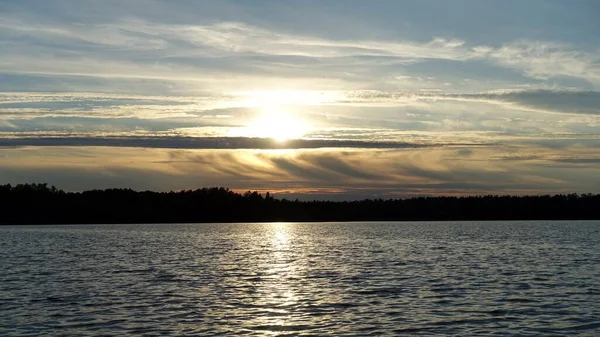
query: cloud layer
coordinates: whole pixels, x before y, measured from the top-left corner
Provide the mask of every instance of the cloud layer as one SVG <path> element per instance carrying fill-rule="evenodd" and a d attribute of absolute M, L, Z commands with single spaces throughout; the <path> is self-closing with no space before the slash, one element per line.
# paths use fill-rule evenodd
<path fill-rule="evenodd" d="M 254 150 L 186 150 L 74 147 L 41 148 L 36 147 L 1 149 L 0 154 L 7 161 L 0 170 L 3 178 L 15 181 L 38 181 L 42 178 L 52 184 L 75 190 L 110 187 L 164 190 L 226 185 L 238 190 L 252 188 L 264 191 L 271 191 L 283 196 L 298 195 L 308 199 L 314 193 L 321 195 L 330 194 L 345 198 L 359 198 L 376 196 L 393 197 L 440 194 L 449 195 L 518 193 L 592 192 L 599 187 L 597 183 L 588 181 L 585 176 L 600 173 L 597 165 L 600 155 L 591 160 L 589 151 L 576 146 L 557 152 L 539 146 L 535 154 L 528 156 L 517 147 L 477 147 L 370 150 L 362 149 L 283 150 L 276 151 Z M 577 170 L 580 175 L 564 175 L 571 170 Z"/>

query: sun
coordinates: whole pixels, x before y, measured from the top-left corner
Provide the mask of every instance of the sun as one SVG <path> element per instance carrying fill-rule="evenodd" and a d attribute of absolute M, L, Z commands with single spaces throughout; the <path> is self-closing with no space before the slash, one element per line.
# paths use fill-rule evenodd
<path fill-rule="evenodd" d="M 259 114 L 252 120 L 246 122 L 244 126 L 230 128 L 228 134 L 235 137 L 247 137 L 270 138 L 280 142 L 284 142 L 288 140 L 302 138 L 306 136 L 313 128 L 308 124 L 308 120 L 300 117 L 299 109 L 305 109 L 310 106 L 318 106 L 329 100 L 331 100 L 333 96 L 317 91 L 295 90 L 255 90 L 251 91 L 232 92 L 232 96 L 238 97 L 240 106 L 253 109 Z"/>
<path fill-rule="evenodd" d="M 301 138 L 307 133 L 308 129 L 305 122 L 284 109 L 271 107 L 263 109 L 262 114 L 249 124 L 246 128 L 248 136 L 266 138 L 271 138 L 282 143 L 287 140 Z"/>

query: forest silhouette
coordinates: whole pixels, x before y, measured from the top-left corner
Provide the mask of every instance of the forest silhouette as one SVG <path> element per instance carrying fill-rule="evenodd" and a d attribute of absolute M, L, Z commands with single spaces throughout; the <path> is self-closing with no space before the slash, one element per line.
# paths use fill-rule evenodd
<path fill-rule="evenodd" d="M 43 184 L 22 184 L 14 185 L 0 185 L 1 224 L 99 224 L 122 223 L 188 223 L 211 222 L 362 221 L 475 220 L 503 220 L 600 219 L 600 194 L 570 194 L 530 196 L 480 196 L 458 197 L 447 196 L 433 197 L 419 197 L 404 199 L 369 199 L 358 201 L 300 201 L 275 198 L 270 194 L 263 195 L 250 191 L 240 194 L 226 188 L 206 188 L 173 192 L 136 191 L 129 189 L 92 190 L 83 192 L 68 192 Z"/>

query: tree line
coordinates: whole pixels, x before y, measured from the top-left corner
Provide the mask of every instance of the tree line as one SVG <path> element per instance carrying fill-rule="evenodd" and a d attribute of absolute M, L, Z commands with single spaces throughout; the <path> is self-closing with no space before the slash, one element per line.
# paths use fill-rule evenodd
<path fill-rule="evenodd" d="M 600 194 L 571 194 L 520 196 L 497 195 L 458 197 L 451 196 L 429 197 L 417 197 L 405 199 L 369 199 L 357 201 L 300 201 L 275 198 L 268 192 L 264 195 L 251 191 L 241 194 L 225 188 L 206 188 L 173 192 L 136 191 L 130 189 L 110 189 L 79 192 L 67 192 L 45 184 L 21 184 L 13 186 L 0 184 L 0 224 L 75 224 L 231 222 L 314 221 L 382 221 L 457 220 L 503 220 L 600 219 Z"/>

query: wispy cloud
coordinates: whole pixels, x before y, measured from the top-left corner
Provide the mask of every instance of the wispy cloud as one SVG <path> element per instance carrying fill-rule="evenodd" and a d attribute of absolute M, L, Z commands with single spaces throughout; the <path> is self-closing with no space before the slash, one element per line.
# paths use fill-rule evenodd
<path fill-rule="evenodd" d="M 516 150 L 501 147 L 475 148 L 435 148 L 380 150 L 292 150 L 278 151 L 240 150 L 232 151 L 137 149 L 119 148 L 60 148 L 44 149 L 31 147 L 14 149 L 0 149 L 0 155 L 9 160 L 0 170 L 4 177 L 13 181 L 38 181 L 42 177 L 47 181 L 69 189 L 75 189 L 112 186 L 167 190 L 171 189 L 190 188 L 190 180 L 199 186 L 222 185 L 237 189 L 254 188 L 264 190 L 279 190 L 285 185 L 287 193 L 302 193 L 307 190 L 320 191 L 346 191 L 360 197 L 376 195 L 395 196 L 434 194 L 511 193 L 543 193 L 547 191 L 590 191 L 599 186 L 590 185 L 589 177 L 599 173 L 595 158 L 582 157 L 578 162 L 563 160 L 562 167 L 548 166 L 546 159 L 518 162 L 492 159 L 497 155 Z M 565 171 L 577 169 L 581 175 L 564 175 Z M 564 154 L 575 151 L 569 148 Z M 21 158 L 11 162 L 10 158 Z M 73 175 L 76 179 L 68 180 Z"/>
<path fill-rule="evenodd" d="M 572 49 L 566 44 L 541 41 L 520 41 L 507 44 L 499 48 L 486 50 L 482 53 L 487 58 L 498 63 L 500 65 L 509 68 L 514 68 L 523 70 L 526 75 L 534 78 L 546 80 L 558 76 L 571 77 L 589 80 L 597 89 L 600 84 L 600 51 L 588 52 Z"/>
<path fill-rule="evenodd" d="M 508 89 L 474 93 L 459 93 L 397 92 L 375 91 L 358 91 L 350 92 L 345 96 L 348 104 L 364 104 L 375 103 L 392 105 L 399 104 L 405 104 L 413 102 L 450 101 L 467 101 L 506 104 L 511 104 L 515 106 L 540 112 L 575 113 L 600 115 L 600 92 L 596 91 L 564 90 L 551 90 L 545 89 L 536 90 Z"/>
<path fill-rule="evenodd" d="M 389 40 L 337 39 L 281 32 L 238 22 L 222 22 L 211 24 L 167 24 L 135 19 L 91 25 L 32 24 L 19 19 L 3 18 L 0 24 L 9 34 L 0 35 L 12 47 L 0 63 L 0 69 L 11 72 L 35 74 L 75 75 L 147 78 L 206 82 L 207 72 L 212 74 L 212 82 L 218 85 L 219 78 L 235 74 L 247 76 L 269 76 L 287 78 L 313 78 L 333 77 L 350 85 L 362 68 L 374 74 L 371 86 L 383 77 L 377 69 L 386 69 L 391 65 L 398 67 L 418 62 L 447 61 L 459 62 L 482 61 L 498 67 L 521 71 L 523 75 L 536 80 L 547 80 L 557 77 L 569 77 L 584 80 L 598 88 L 600 77 L 600 52 L 576 50 L 567 44 L 544 41 L 516 41 L 497 46 L 474 45 L 460 39 L 435 37 L 425 42 L 406 40 Z M 365 73 L 359 79 L 364 82 L 369 80 Z M 348 72 L 351 66 L 356 70 Z"/>
<path fill-rule="evenodd" d="M 563 134 L 576 138 L 585 139 L 595 134 L 600 122 L 600 94 L 591 91 L 557 90 L 510 90 L 474 93 L 460 93 L 397 92 L 362 90 L 358 91 L 295 91 L 208 93 L 197 96 L 151 96 L 92 93 L 0 93 L 0 120 L 5 121 L 0 127 L 0 137 L 68 137 L 72 138 L 115 137 L 132 137 L 148 138 L 157 137 L 213 137 L 244 136 L 243 128 L 262 114 L 264 106 L 282 101 L 281 112 L 291 111 L 312 126 L 305 134 L 306 139 L 394 142 L 415 144 L 478 143 L 505 142 L 520 138 L 543 137 L 551 139 Z"/>

